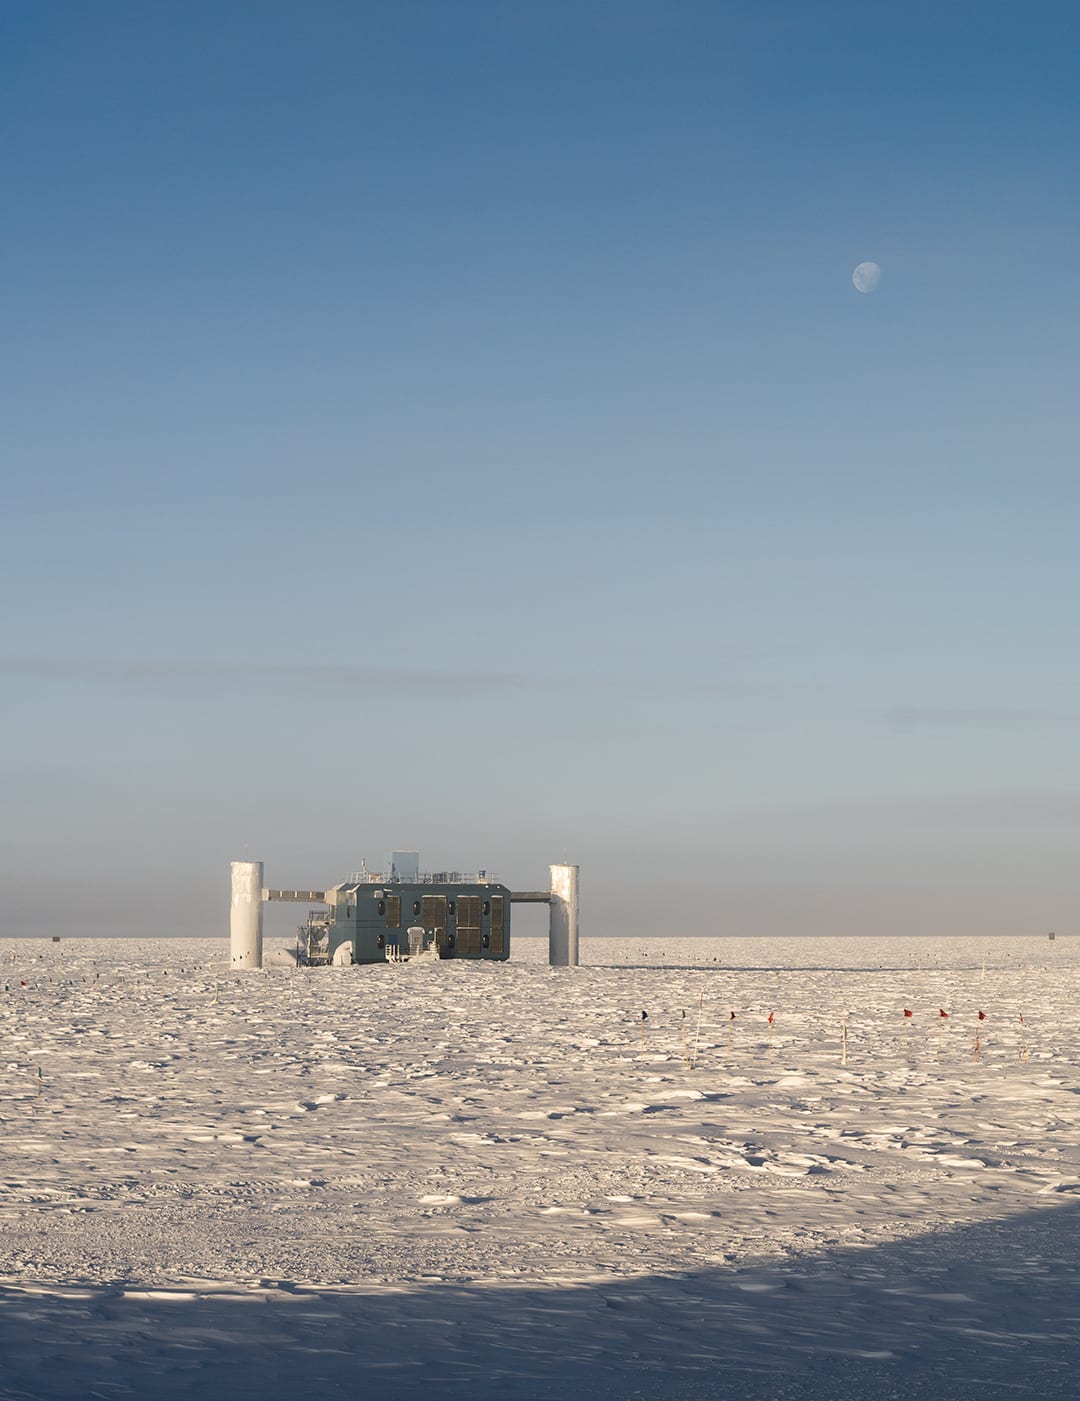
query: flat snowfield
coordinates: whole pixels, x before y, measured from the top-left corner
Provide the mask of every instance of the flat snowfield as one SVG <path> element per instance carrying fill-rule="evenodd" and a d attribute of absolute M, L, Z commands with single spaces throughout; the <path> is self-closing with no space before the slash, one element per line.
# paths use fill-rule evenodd
<path fill-rule="evenodd" d="M 225 940 L 0 941 L 0 1398 L 487 1397 L 687 1398 L 1074 1397 L 1080 1393 L 1080 939 L 1026 940 L 585 940 L 580 969 L 548 969 L 545 941 L 516 939 L 509 964 L 420 963 L 372 968 L 296 970 L 282 944 L 269 945 L 263 972 L 231 974 Z"/>

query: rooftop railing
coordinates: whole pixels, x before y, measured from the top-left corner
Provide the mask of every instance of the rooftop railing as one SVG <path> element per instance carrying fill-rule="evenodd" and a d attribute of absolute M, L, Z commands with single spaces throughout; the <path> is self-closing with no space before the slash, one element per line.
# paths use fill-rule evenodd
<path fill-rule="evenodd" d="M 343 884 L 400 885 L 483 884 L 494 884 L 499 882 L 496 873 L 484 869 L 477 872 L 446 871 L 422 872 L 415 875 L 397 873 L 393 874 L 373 873 L 368 871 L 354 872 L 347 877 Z"/>

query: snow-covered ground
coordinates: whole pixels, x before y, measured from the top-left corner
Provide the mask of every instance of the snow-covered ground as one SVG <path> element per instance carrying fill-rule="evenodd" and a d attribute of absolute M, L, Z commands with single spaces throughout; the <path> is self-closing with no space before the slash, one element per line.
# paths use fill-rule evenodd
<path fill-rule="evenodd" d="M 255 1396 L 719 1398 L 1077 1396 L 1080 1364 L 1080 939 L 1026 940 L 584 940 L 581 969 L 548 969 L 545 941 L 515 939 L 510 964 L 417 963 L 373 969 L 295 970 L 284 945 L 270 945 L 263 973 L 229 973 L 225 940 L 0 940 L 0 1397 Z"/>

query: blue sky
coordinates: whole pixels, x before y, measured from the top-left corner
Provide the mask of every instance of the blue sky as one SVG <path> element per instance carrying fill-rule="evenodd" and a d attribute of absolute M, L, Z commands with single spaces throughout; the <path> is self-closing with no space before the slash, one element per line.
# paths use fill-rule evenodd
<path fill-rule="evenodd" d="M 228 859 L 261 856 L 272 884 L 321 885 L 394 847 L 420 847 L 428 865 L 496 868 L 512 886 L 537 886 L 550 860 L 582 863 L 583 933 L 1038 933 L 1070 929 L 1080 896 L 1080 662 L 1076 649 L 1078 193 L 1074 6 L 502 0 L 208 4 L 4 0 L 0 12 L 3 514 L 0 520 L 0 933 L 215 933 L 224 930 Z M 861 297 L 850 273 L 865 258 L 883 267 L 879 291 Z"/>

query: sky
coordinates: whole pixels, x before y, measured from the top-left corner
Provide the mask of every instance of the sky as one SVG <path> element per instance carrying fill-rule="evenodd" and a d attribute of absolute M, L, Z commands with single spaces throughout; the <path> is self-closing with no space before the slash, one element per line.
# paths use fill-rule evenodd
<path fill-rule="evenodd" d="M 0 0 L 0 795 L 0 934 L 225 934 L 230 859 L 263 859 L 268 885 L 322 887 L 397 847 L 420 849 L 424 867 L 496 870 L 512 889 L 546 886 L 549 862 L 581 864 L 582 934 L 1012 934 L 1080 931 L 1080 653 L 1074 641 L 1078 583 L 1077 369 L 1080 110 L 1073 66 L 1080 23 L 1074 4 L 815 0 L 214 0 Z M 860 295 L 851 273 L 865 259 L 882 267 L 879 289 Z M 273 909 L 267 930 L 290 933 L 298 911 Z M 514 928 L 542 933 L 535 911 L 519 911 Z"/>

